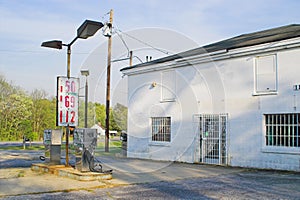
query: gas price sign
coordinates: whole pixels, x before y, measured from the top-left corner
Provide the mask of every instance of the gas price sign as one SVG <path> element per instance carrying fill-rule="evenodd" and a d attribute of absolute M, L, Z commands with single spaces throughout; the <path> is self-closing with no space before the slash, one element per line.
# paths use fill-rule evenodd
<path fill-rule="evenodd" d="M 57 126 L 77 126 L 78 124 L 78 111 L 79 91 L 79 78 L 75 78 L 71 77 L 72 78 L 63 77 L 59 76 L 61 77 L 57 77 Z"/>

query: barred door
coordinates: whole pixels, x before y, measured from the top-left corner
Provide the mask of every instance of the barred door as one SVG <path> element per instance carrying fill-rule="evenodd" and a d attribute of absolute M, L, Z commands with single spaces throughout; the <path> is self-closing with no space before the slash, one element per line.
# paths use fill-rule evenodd
<path fill-rule="evenodd" d="M 227 163 L 227 126 L 227 114 L 202 114 L 197 116 L 199 124 L 199 133 L 200 153 L 200 157 L 199 161 L 203 163 L 210 164 L 218 164 L 222 165 Z"/>

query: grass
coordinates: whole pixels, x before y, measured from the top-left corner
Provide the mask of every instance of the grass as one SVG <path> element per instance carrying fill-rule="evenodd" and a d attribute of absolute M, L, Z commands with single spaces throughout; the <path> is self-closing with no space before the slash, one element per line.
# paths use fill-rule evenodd
<path fill-rule="evenodd" d="M 20 173 L 17 174 L 17 177 L 24 177 L 25 176 L 25 172 L 26 171 L 22 170 L 18 172 Z"/>
<path fill-rule="evenodd" d="M 109 143 L 109 152 L 105 152 L 105 142 L 103 141 L 99 141 L 96 148 L 96 156 L 99 156 L 103 155 L 108 156 L 113 156 L 118 153 L 121 153 L 122 149 L 122 141 L 116 140 L 111 140 Z M 15 145 L 11 146 L 5 145 L 7 146 L 4 146 L 0 145 L 0 150 L 24 150 L 23 147 L 23 143 L 20 143 L 20 145 L 16 146 Z M 29 150 L 36 151 L 45 150 L 45 146 L 43 145 L 32 145 L 26 144 L 26 148 L 24 149 Z M 72 150 L 74 148 L 73 146 L 73 142 L 70 142 L 69 148 Z M 61 145 L 61 150 L 65 150 L 65 144 Z"/>
<path fill-rule="evenodd" d="M 120 141 L 110 141 L 109 144 L 109 152 L 105 152 L 105 143 L 103 142 L 99 142 L 96 149 L 96 156 L 100 156 L 102 155 L 109 156 L 113 156 L 118 153 L 121 153 L 122 147 L 121 149 L 122 145 L 122 142 Z"/>
<path fill-rule="evenodd" d="M 23 145 L 24 144 L 20 144 L 20 146 L 0 146 L 0 150 L 24 150 Z M 26 148 L 24 149 L 29 150 L 37 151 L 39 150 L 43 150 L 45 149 L 44 145 L 31 145 L 33 146 L 26 145 Z"/>

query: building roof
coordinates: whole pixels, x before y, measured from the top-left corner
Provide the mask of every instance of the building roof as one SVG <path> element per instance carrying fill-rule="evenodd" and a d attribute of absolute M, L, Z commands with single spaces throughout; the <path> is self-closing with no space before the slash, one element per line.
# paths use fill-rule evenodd
<path fill-rule="evenodd" d="M 133 68 L 151 65 L 170 61 L 181 58 L 204 54 L 206 53 L 210 53 L 223 50 L 228 50 L 257 45 L 267 43 L 279 41 L 293 38 L 300 37 L 300 24 L 292 24 L 290 25 L 284 26 L 256 32 L 247 34 L 243 34 L 235 37 L 224 40 L 197 48 L 180 53 L 165 57 L 145 63 L 140 64 L 133 66 L 123 68 L 121 71 L 128 70 Z"/>

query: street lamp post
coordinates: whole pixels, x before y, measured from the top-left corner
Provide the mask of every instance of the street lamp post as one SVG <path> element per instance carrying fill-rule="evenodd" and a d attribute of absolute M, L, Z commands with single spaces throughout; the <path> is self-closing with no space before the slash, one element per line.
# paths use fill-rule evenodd
<path fill-rule="evenodd" d="M 86 76 L 85 91 L 85 123 L 84 127 L 87 128 L 88 128 L 88 82 L 89 70 L 81 70 L 81 74 L 82 76 Z"/>
<path fill-rule="evenodd" d="M 44 47 L 59 49 L 62 49 L 62 46 L 67 46 L 67 77 L 70 78 L 70 69 L 71 51 L 71 47 L 72 45 L 78 38 L 83 39 L 87 39 L 87 38 L 92 36 L 100 29 L 104 26 L 101 22 L 93 21 L 89 20 L 85 20 L 81 26 L 77 29 L 77 36 L 68 44 L 64 44 L 59 40 L 55 40 L 43 42 L 41 46 Z M 69 157 L 68 153 L 69 141 L 69 135 L 70 131 L 69 129 L 69 125 L 67 125 L 66 128 L 66 166 L 69 166 Z"/>

